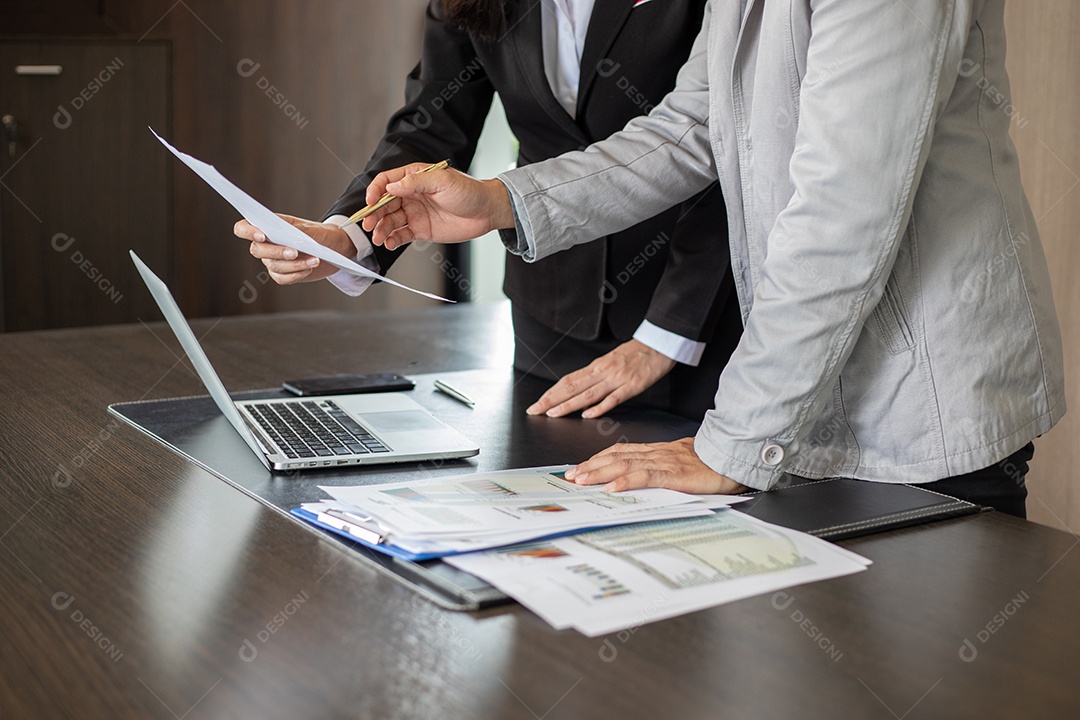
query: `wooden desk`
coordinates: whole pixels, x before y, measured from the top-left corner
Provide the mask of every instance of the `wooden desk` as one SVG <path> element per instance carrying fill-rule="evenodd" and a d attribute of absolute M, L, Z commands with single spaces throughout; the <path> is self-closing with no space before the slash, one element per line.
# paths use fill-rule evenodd
<path fill-rule="evenodd" d="M 1065 533 L 991 513 L 843 543 L 876 563 L 868 572 L 731 604 L 602 639 L 555 631 L 518 605 L 471 614 L 444 611 L 371 570 L 331 542 L 311 534 L 105 414 L 109 401 L 201 394 L 197 379 L 175 362 L 176 345 L 163 324 L 0 336 L 0 605 L 0 717 L 215 718 L 837 718 L 1076 717 L 1080 709 L 1080 620 L 1074 610 L 1080 591 L 1080 539 Z M 461 307 L 363 317 L 323 313 L 194 322 L 227 386 L 234 391 L 272 386 L 287 376 L 394 369 L 413 373 L 504 366 L 510 361 L 506 309 Z"/>

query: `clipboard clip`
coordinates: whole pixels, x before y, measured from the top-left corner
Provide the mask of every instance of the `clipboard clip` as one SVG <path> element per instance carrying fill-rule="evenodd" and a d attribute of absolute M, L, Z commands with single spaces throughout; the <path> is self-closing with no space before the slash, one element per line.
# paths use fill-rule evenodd
<path fill-rule="evenodd" d="M 365 516 L 338 509 L 328 509 L 317 514 L 318 521 L 342 531 L 367 543 L 374 545 L 384 544 L 388 535 L 372 528 L 370 524 L 377 524 L 376 520 L 369 516 Z"/>

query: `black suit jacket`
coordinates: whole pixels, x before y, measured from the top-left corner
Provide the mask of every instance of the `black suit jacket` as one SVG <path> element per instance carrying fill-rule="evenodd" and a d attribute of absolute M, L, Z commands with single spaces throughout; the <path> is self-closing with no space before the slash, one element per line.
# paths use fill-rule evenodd
<path fill-rule="evenodd" d="M 520 143 L 519 164 L 535 162 L 585 147 L 621 129 L 631 119 L 650 110 L 671 88 L 701 26 L 705 0 L 652 0 L 634 8 L 635 0 L 596 0 L 583 52 L 576 119 L 567 114 L 552 93 L 544 73 L 541 33 L 541 2 L 509 0 L 505 30 L 497 40 L 488 43 L 442 21 L 439 0 L 432 0 L 426 19 L 422 59 L 407 79 L 406 105 L 391 118 L 385 135 L 366 168 L 327 214 L 351 214 L 365 204 L 365 189 L 376 173 L 412 162 L 432 162 L 448 157 L 456 168 L 468 169 L 495 91 L 500 94 L 510 126 Z M 644 317 L 660 327 L 693 340 L 712 340 L 720 310 L 734 289 L 730 278 L 725 205 L 716 184 L 685 203 L 625 231 L 529 265 L 508 253 L 504 291 L 519 308 L 554 330 L 585 341 L 602 336 L 605 322 L 617 341 L 629 339 Z M 377 257 L 384 272 L 397 256 L 377 247 Z M 722 328 L 720 332 L 739 333 L 742 328 Z"/>

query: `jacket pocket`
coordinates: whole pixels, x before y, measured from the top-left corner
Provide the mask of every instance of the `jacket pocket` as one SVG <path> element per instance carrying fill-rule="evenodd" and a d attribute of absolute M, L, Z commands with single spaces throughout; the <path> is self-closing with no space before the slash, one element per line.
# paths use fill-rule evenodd
<path fill-rule="evenodd" d="M 881 342 L 885 345 L 889 352 L 894 355 L 910 349 L 914 346 L 914 337 L 908 320 L 908 316 L 894 276 L 890 275 L 885 287 L 883 295 L 871 317 L 871 321 L 868 325 Z"/>

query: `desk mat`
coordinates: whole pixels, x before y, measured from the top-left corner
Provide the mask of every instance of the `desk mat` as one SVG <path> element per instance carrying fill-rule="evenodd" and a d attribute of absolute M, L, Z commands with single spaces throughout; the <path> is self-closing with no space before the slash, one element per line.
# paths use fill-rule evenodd
<path fill-rule="evenodd" d="M 672 440 L 695 433 L 698 424 L 656 410 L 621 408 L 598 420 L 558 419 L 525 416 L 525 409 L 551 385 L 539 379 L 509 370 L 480 370 L 409 376 L 418 384 L 409 396 L 481 447 L 481 455 L 466 459 L 270 473 L 227 422 L 208 395 L 111 404 L 109 411 L 130 425 L 229 484 L 324 539 L 353 547 L 357 558 L 447 609 L 473 610 L 510 601 L 508 597 L 490 585 L 439 560 L 412 562 L 393 558 L 314 527 L 292 516 L 289 511 L 303 503 L 327 498 L 317 486 L 375 484 L 524 467 L 579 462 L 616 441 L 643 442 Z M 437 376 L 477 400 L 475 410 L 433 390 Z M 277 389 L 230 394 L 236 400 L 293 397 Z"/>
<path fill-rule="evenodd" d="M 488 584 L 438 560 L 411 562 L 387 556 L 323 531 L 290 515 L 291 508 L 326 497 L 317 485 L 375 484 L 522 467 L 578 462 L 615 442 L 659 442 L 693 435 L 698 423 L 657 411 L 621 407 L 600 420 L 528 418 L 523 411 L 549 386 L 547 382 L 518 373 L 487 370 L 411 376 L 418 383 L 411 396 L 435 415 L 480 445 L 482 454 L 470 459 L 277 473 L 267 471 L 207 396 L 112 404 L 109 411 L 153 439 L 322 538 L 354 547 L 356 557 L 443 607 L 456 610 L 474 610 L 510 601 L 504 594 Z M 979 512 L 976 505 L 909 485 L 876 483 L 845 479 L 810 480 L 788 477 L 782 488 L 766 493 L 752 493 L 752 499 L 734 508 L 755 517 L 834 541 Z M 436 376 L 446 380 L 478 400 L 473 410 L 433 390 Z M 237 400 L 290 397 L 277 389 L 231 394 Z"/>

